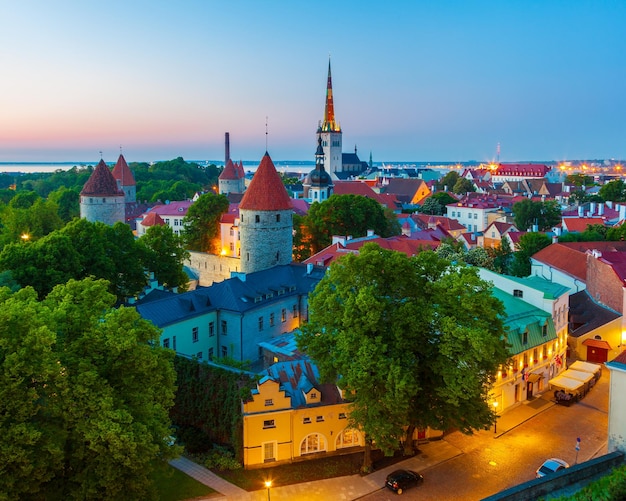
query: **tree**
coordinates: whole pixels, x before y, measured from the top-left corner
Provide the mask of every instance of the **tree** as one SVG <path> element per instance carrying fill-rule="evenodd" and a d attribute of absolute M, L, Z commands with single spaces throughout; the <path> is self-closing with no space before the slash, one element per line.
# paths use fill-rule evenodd
<path fill-rule="evenodd" d="M 592 176 L 588 176 L 581 173 L 576 173 L 574 174 L 570 174 L 566 176 L 565 183 L 574 185 L 578 187 L 589 187 L 595 184 Z"/>
<path fill-rule="evenodd" d="M 58 286 L 42 301 L 38 301 L 35 291 L 29 287 L 12 294 L 6 289 L 0 289 L 0 428 L 4 437 L 0 446 L 0 499 L 56 499 L 97 500 L 154 499 L 155 495 L 151 485 L 151 473 L 179 453 L 179 448 L 168 446 L 167 439 L 171 434 L 168 412 L 173 403 L 175 386 L 172 351 L 159 347 L 159 332 L 152 324 L 142 319 L 134 308 L 113 308 L 115 297 L 107 292 L 107 284 L 100 280 L 85 279 Z"/>
<path fill-rule="evenodd" d="M 522 230 L 530 229 L 533 225 L 537 225 L 539 231 L 545 231 L 550 229 L 561 221 L 561 211 L 557 201 L 551 200 L 543 202 L 538 202 L 527 199 L 514 203 L 512 209 L 514 215 L 515 225 Z"/>
<path fill-rule="evenodd" d="M 155 278 L 166 287 L 171 289 L 178 288 L 179 292 L 183 292 L 187 290 L 188 278 L 183 268 L 183 263 L 189 257 L 189 253 L 183 248 L 183 238 L 175 234 L 169 226 L 165 225 L 162 226 L 156 225 L 148 228 L 146 232 L 138 241 L 144 253 L 144 262 L 148 270 L 154 273 Z"/>
<path fill-rule="evenodd" d="M 333 235 L 360 237 L 366 235 L 368 230 L 372 230 L 376 234 L 383 237 L 401 234 L 401 229 L 396 217 L 391 211 L 386 211 L 381 204 L 374 200 L 360 195 L 347 194 L 345 195 L 333 195 L 328 199 L 320 203 L 318 202 L 312 204 L 306 217 L 306 230 L 310 238 L 311 250 L 313 254 L 330 245 Z"/>
<path fill-rule="evenodd" d="M 520 277 L 524 277 L 530 275 L 531 271 L 531 266 L 530 259 L 532 255 L 551 244 L 551 238 L 542 233 L 531 232 L 521 236 L 518 243 L 518 250 L 514 255 L 510 270 L 512 275 Z"/>
<path fill-rule="evenodd" d="M 432 195 L 428 198 L 433 198 L 437 200 L 442 206 L 444 209 L 444 215 L 445 213 L 445 207 L 450 204 L 458 201 L 447 192 L 441 191 L 442 192 L 437 192 Z"/>
<path fill-rule="evenodd" d="M 487 251 L 492 259 L 492 270 L 502 274 L 509 274 L 512 258 L 513 260 L 513 253 L 508 238 L 502 238 L 499 245 L 494 248 L 488 248 Z"/>
<path fill-rule="evenodd" d="M 333 264 L 309 298 L 310 319 L 297 337 L 298 347 L 317 363 L 322 381 L 338 384 L 352 402 L 349 418 L 351 425 L 363 431 L 368 445 L 374 441 L 387 455 L 396 450 L 402 437 L 411 437 L 415 428 L 458 429 L 467 434 L 493 423 L 494 415 L 488 403 L 488 390 L 497 370 L 508 358 L 503 321 L 503 306 L 491 293 L 490 285 L 479 278 L 476 267 L 455 267 L 429 250 L 412 257 L 369 243 L 362 247 L 359 255 L 348 254 Z M 367 446 L 363 468 L 368 469 L 371 463 Z"/>
<path fill-rule="evenodd" d="M 468 192 L 475 192 L 475 188 L 473 184 L 469 179 L 460 177 L 454 185 L 452 191 L 456 194 L 465 194 Z"/>
<path fill-rule="evenodd" d="M 58 216 L 66 223 L 77 217 L 80 217 L 80 206 L 79 202 L 80 196 L 78 191 L 62 187 L 49 194 L 49 200 L 55 202 L 58 207 Z"/>
<path fill-rule="evenodd" d="M 626 184 L 622 179 L 617 179 L 607 183 L 600 187 L 599 196 L 605 201 L 621 202 L 626 201 Z"/>
<path fill-rule="evenodd" d="M 206 252 L 218 252 L 217 238 L 219 234 L 219 222 L 223 214 L 228 211 L 229 203 L 228 198 L 223 195 L 216 195 L 212 193 L 207 193 L 199 197 L 189 208 L 183 222 L 185 230 L 184 235 L 185 242 L 190 250 Z"/>
<path fill-rule="evenodd" d="M 420 209 L 420 212 L 431 215 L 442 215 L 446 212 L 445 207 L 442 206 L 436 198 L 430 197 L 425 200 Z"/>
<path fill-rule="evenodd" d="M 457 171 L 453 170 L 447 173 L 442 179 L 437 182 L 437 190 L 453 191 L 453 189 L 460 177 Z"/>

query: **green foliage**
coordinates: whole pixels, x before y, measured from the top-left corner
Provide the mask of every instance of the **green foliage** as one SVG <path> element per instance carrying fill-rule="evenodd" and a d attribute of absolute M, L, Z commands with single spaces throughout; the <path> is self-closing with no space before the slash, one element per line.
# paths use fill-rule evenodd
<path fill-rule="evenodd" d="M 176 235 L 169 226 L 154 225 L 148 228 L 145 234 L 138 239 L 138 245 L 142 250 L 145 267 L 153 273 L 158 282 L 171 289 L 178 288 L 179 293 L 187 290 L 188 278 L 183 268 L 183 264 L 190 254 L 184 249 L 182 236 Z"/>
<path fill-rule="evenodd" d="M 6 289 L 0 289 L 0 428 L 3 438 L 0 444 L 0 499 L 102 499 L 119 500 L 156 498 L 149 477 L 152 471 L 179 453 L 179 447 L 169 447 L 164 439 L 171 434 L 168 410 L 173 404 L 175 375 L 172 364 L 173 353 L 158 346 L 159 331 L 150 323 L 143 320 L 133 308 L 112 309 L 116 298 L 107 292 L 106 282 L 88 279 L 57 286 L 43 301 L 39 301 L 33 289 L 26 288 L 12 294 Z"/>
<path fill-rule="evenodd" d="M 210 192 L 199 197 L 189 208 L 183 222 L 185 228 L 184 237 L 188 249 L 196 251 L 209 252 L 218 252 L 219 222 L 222 215 L 228 211 L 229 203 L 228 198 L 224 195 L 217 195 Z"/>
<path fill-rule="evenodd" d="M 238 460 L 242 451 L 242 431 L 241 400 L 247 397 L 255 382 L 242 372 L 223 369 L 181 357 L 176 357 L 174 363 L 177 375 L 177 392 L 174 406 L 170 414 L 172 421 L 181 431 L 179 439 L 187 449 L 190 445 L 199 453 L 203 448 L 208 449 L 212 443 L 229 444 L 236 452 Z M 205 438 L 200 443 L 191 437 L 199 433 Z"/>
<path fill-rule="evenodd" d="M 241 462 L 236 459 L 234 453 L 226 447 L 214 445 L 212 450 L 204 457 L 204 466 L 209 469 L 221 471 L 230 470 L 236 470 L 241 468 Z"/>
<path fill-rule="evenodd" d="M 442 215 L 446 213 L 446 208 L 435 198 L 429 196 L 423 203 L 419 211 L 422 213 L 432 215 Z"/>
<path fill-rule="evenodd" d="M 55 285 L 62 284 L 73 278 L 78 280 L 91 276 L 107 280 L 110 285 L 110 291 L 121 301 L 136 294 L 146 285 L 147 280 L 142 252 L 128 225 L 118 222 L 112 227 L 99 222 L 91 223 L 84 219 L 75 219 L 60 230 L 55 231 L 39 240 L 9 244 L 0 253 L 0 271 L 10 270 L 15 281 L 22 287 L 31 286 L 36 290 L 40 297 L 47 295 Z"/>
<path fill-rule="evenodd" d="M 75 218 L 80 217 L 80 198 L 79 191 L 62 187 L 50 193 L 48 198 L 58 206 L 57 214 L 65 224 Z"/>
<path fill-rule="evenodd" d="M 494 418 L 488 402 L 488 389 L 497 369 L 508 357 L 502 318 L 503 305 L 491 295 L 490 285 L 479 278 L 476 267 L 455 267 L 429 250 L 413 257 L 387 250 L 371 243 L 363 246 L 359 255 L 348 254 L 333 264 L 309 298 L 310 319 L 297 338 L 299 349 L 308 354 L 318 365 L 322 381 L 339 385 L 351 399 L 350 422 L 357 426 L 387 454 L 396 450 L 406 426 L 441 429 L 458 428 L 466 434 L 492 423 Z"/>
<path fill-rule="evenodd" d="M 577 492 L 570 496 L 555 498 L 555 501 L 588 501 L 620 501 L 626 499 L 626 464 L 613 469 L 611 473 L 602 477 L 594 482 L 590 483 Z"/>
<path fill-rule="evenodd" d="M 515 203 L 512 208 L 516 227 L 522 231 L 530 230 L 535 223 L 538 227 L 538 231 L 546 231 L 557 225 L 561 220 L 561 210 L 558 202 L 551 200 L 543 202 L 539 202 L 528 199 L 523 200 Z"/>
<path fill-rule="evenodd" d="M 386 210 L 375 200 L 359 195 L 349 194 L 345 195 L 333 195 L 328 199 L 320 203 L 316 202 L 312 204 L 307 215 L 304 219 L 304 229 L 306 236 L 295 245 L 306 242 L 312 255 L 331 244 L 333 235 L 350 236 L 355 238 L 367 235 L 367 230 L 372 230 L 381 237 L 387 237 L 400 234 L 401 229 L 396 217 L 391 211 Z"/>
<path fill-rule="evenodd" d="M 531 274 L 531 266 L 530 259 L 532 255 L 551 244 L 551 239 L 546 234 L 532 232 L 521 235 L 518 245 L 518 250 L 514 254 L 510 269 L 510 273 L 515 276 L 525 277 Z"/>
<path fill-rule="evenodd" d="M 574 174 L 570 174 L 566 176 L 565 182 L 568 184 L 572 184 L 578 187 L 590 187 L 595 185 L 594 180 L 593 182 L 593 177 L 585 175 L 581 173 Z"/>
<path fill-rule="evenodd" d="M 465 194 L 468 192 L 475 192 L 476 190 L 473 184 L 469 179 L 460 177 L 454 185 L 452 191 L 456 194 Z"/>
<path fill-rule="evenodd" d="M 605 184 L 600 187 L 599 194 L 603 201 L 623 202 L 626 201 L 626 183 L 620 179 L 616 179 Z"/>
<path fill-rule="evenodd" d="M 460 176 L 458 172 L 454 170 L 450 171 L 437 182 L 437 190 L 453 192 L 454 187 L 460 178 Z"/>
<path fill-rule="evenodd" d="M 456 201 L 458 201 L 447 192 L 441 191 L 433 194 L 430 198 L 436 199 L 442 206 L 444 209 L 444 214 L 445 212 L 445 207 L 449 204 L 456 202 Z"/>
<path fill-rule="evenodd" d="M 500 245 L 494 248 L 488 248 L 487 251 L 492 259 L 492 266 L 488 268 L 500 274 L 510 274 L 510 269 L 513 258 L 513 252 L 510 246 L 508 239 L 504 238 L 500 240 Z"/>

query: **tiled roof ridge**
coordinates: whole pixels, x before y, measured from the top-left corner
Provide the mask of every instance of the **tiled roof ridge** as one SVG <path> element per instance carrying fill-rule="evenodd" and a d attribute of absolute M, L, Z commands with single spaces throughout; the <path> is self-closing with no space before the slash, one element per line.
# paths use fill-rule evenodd
<path fill-rule="evenodd" d="M 80 193 L 82 195 L 113 196 L 124 196 L 124 193 L 118 187 L 117 182 L 113 175 L 107 166 L 103 159 L 101 159 L 94 171 L 88 179 Z"/>
<path fill-rule="evenodd" d="M 136 184 L 134 177 L 123 155 L 120 154 L 112 172 L 113 177 L 120 182 L 120 186 L 135 186 Z"/>

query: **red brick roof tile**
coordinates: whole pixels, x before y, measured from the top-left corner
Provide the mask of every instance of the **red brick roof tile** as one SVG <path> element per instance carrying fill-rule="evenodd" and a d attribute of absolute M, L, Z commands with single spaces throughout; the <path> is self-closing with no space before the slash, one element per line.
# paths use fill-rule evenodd
<path fill-rule="evenodd" d="M 88 179 L 80 193 L 80 195 L 111 196 L 124 196 L 124 193 L 118 189 L 117 182 L 109 169 L 103 160 L 101 159 L 94 171 Z"/>
<path fill-rule="evenodd" d="M 120 181 L 121 186 L 135 186 L 136 184 L 134 177 L 125 160 L 125 159 L 121 153 L 117 162 L 112 172 L 113 176 L 116 180 Z"/>
<path fill-rule="evenodd" d="M 239 205 L 239 209 L 250 210 L 273 211 L 293 209 L 291 200 L 277 171 L 268 153 L 266 152 L 258 168 Z"/>

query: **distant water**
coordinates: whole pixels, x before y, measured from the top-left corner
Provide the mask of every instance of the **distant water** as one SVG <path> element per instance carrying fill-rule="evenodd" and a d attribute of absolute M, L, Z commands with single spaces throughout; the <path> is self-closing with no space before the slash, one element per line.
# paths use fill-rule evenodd
<path fill-rule="evenodd" d="M 0 173 L 52 173 L 58 170 L 69 170 L 75 166 L 81 168 L 79 167 L 95 166 L 94 162 L 17 162 L 13 163 L 5 162 L 0 162 Z"/>

